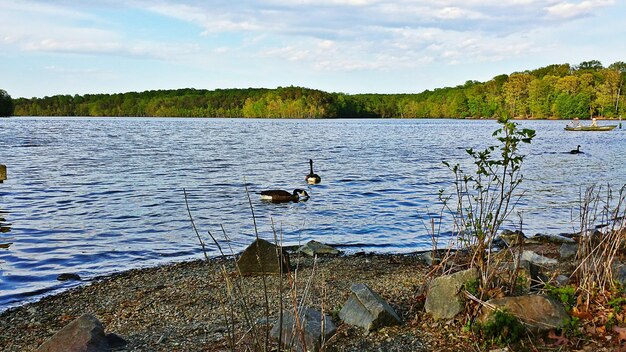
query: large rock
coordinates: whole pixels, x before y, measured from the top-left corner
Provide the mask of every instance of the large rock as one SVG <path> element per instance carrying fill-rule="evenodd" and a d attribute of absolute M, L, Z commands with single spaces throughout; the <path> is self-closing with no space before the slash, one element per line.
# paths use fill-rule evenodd
<path fill-rule="evenodd" d="M 504 241 L 508 247 L 510 247 L 523 244 L 528 238 L 524 235 L 522 231 L 519 230 L 513 231 L 506 229 L 499 234 L 497 238 L 498 238 Z"/>
<path fill-rule="evenodd" d="M 340 254 L 340 251 L 328 245 L 319 242 L 314 240 L 311 240 L 297 250 L 309 256 L 322 255 L 336 255 Z"/>
<path fill-rule="evenodd" d="M 387 326 L 400 324 L 401 320 L 393 308 L 375 292 L 370 289 L 366 284 L 353 284 L 351 288 L 352 293 L 339 313 L 341 320 L 348 324 L 365 328 L 367 332 Z"/>
<path fill-rule="evenodd" d="M 537 234 L 531 238 L 535 241 L 541 243 L 547 243 L 562 244 L 566 243 L 573 244 L 577 242 L 574 239 L 560 235 L 548 234 Z"/>
<path fill-rule="evenodd" d="M 558 329 L 562 328 L 568 323 L 570 318 L 561 303 L 542 295 L 524 295 L 526 296 L 508 297 L 489 300 L 482 308 L 478 318 L 479 322 L 484 323 L 488 322 L 493 316 L 495 309 L 503 310 L 508 313 L 516 317 L 529 328 L 534 331 L 543 331 L 555 328 Z"/>
<path fill-rule="evenodd" d="M 541 266 L 547 266 L 554 265 L 558 264 L 558 260 L 546 257 L 529 250 L 524 250 L 521 256 L 521 260 L 523 261 L 527 261 L 533 264 Z"/>
<path fill-rule="evenodd" d="M 257 239 L 244 250 L 237 262 L 238 267 L 242 275 L 256 275 L 275 274 L 286 273 L 289 267 L 289 257 L 286 252 L 282 252 L 282 256 L 279 255 L 280 251 L 279 247 L 263 239 Z"/>
<path fill-rule="evenodd" d="M 622 263 L 616 260 L 612 262 L 612 266 L 613 280 L 618 283 L 619 283 L 621 287 L 626 287 L 626 266 Z"/>
<path fill-rule="evenodd" d="M 559 254 L 561 259 L 565 260 L 572 259 L 577 255 L 578 249 L 578 244 L 576 243 L 562 243 L 559 249 Z"/>
<path fill-rule="evenodd" d="M 467 283 L 471 281 L 478 280 L 478 273 L 475 267 L 466 270 L 436 278 L 430 283 L 426 299 L 425 306 L 426 312 L 431 314 L 433 318 L 437 320 L 442 319 L 452 319 L 464 309 L 464 301 L 459 294 L 462 287 Z"/>
<path fill-rule="evenodd" d="M 111 349 L 121 347 L 127 343 L 118 336 L 114 334 L 105 334 L 103 326 L 97 318 L 90 314 L 84 314 L 67 325 L 40 346 L 35 352 L 91 352 L 110 351 Z"/>
<path fill-rule="evenodd" d="M 306 346 L 306 351 L 319 351 L 322 345 L 332 337 L 336 331 L 336 327 L 328 315 L 324 315 L 323 320 L 320 312 L 312 308 L 305 308 L 300 314 L 300 327 L 296 325 L 297 320 L 293 311 L 283 312 L 282 317 L 282 330 L 280 320 L 274 325 L 270 333 L 273 338 L 277 339 L 281 336 L 281 342 L 288 350 L 305 351 L 302 345 L 302 337 Z"/>

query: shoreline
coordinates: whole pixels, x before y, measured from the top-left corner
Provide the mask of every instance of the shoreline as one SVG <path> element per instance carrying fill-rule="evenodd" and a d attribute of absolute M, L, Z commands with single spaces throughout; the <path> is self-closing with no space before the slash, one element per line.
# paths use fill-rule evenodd
<path fill-rule="evenodd" d="M 312 307 L 329 315 L 338 327 L 336 333 L 324 344 L 324 350 L 332 352 L 347 351 L 513 351 L 483 340 L 465 327 L 465 313 L 448 320 L 436 320 L 424 311 L 429 284 L 443 275 L 440 268 L 429 265 L 424 254 L 432 251 L 397 254 L 356 253 L 348 255 L 322 256 L 315 259 L 284 248 L 291 258 L 291 272 L 283 275 L 241 276 L 236 273 L 235 262 L 232 257 L 215 257 L 208 260 L 199 259 L 123 271 L 39 300 L 0 312 L 0 351 L 34 351 L 58 331 L 82 315 L 91 314 L 102 323 L 106 332 L 121 337 L 127 344 L 114 351 L 233 351 L 229 343 L 230 327 L 234 327 L 237 342 L 236 351 L 252 347 L 252 333 L 245 321 L 252 321 L 263 337 L 278 320 L 279 312 L 292 310 L 294 299 L 301 306 Z M 350 295 L 351 286 L 358 283 L 367 285 L 392 307 L 401 319 L 400 325 L 386 327 L 367 333 L 361 328 L 340 322 L 339 313 Z M 559 351 L 613 351 L 614 341 L 582 338 L 575 343 L 557 347 Z M 548 258 L 560 258 L 558 242 L 531 242 L 521 246 Z M 537 351 L 554 351 L 556 345 L 541 335 L 534 335 L 519 346 Z M 455 268 L 467 260 L 461 250 L 460 255 L 449 264 Z M 242 296 L 227 296 L 226 286 L 239 288 Z M 245 302 L 246 318 L 241 313 L 240 302 Z M 270 340 L 270 348 L 276 348 L 276 340 Z M 448 249 L 439 249 L 440 255 Z"/>
<path fill-rule="evenodd" d="M 175 263 L 150 268 L 132 269 L 56 294 L 45 297 L 38 301 L 10 308 L 0 314 L 0 351 L 27 351 L 35 349 L 69 322 L 85 313 L 91 313 L 101 321 L 106 330 L 121 336 L 129 342 L 124 351 L 219 350 L 227 349 L 224 333 L 219 291 L 223 288 L 220 267 L 224 265 L 234 272 L 233 259 L 214 258 L 208 261 L 198 260 Z M 328 312 L 338 311 L 349 294 L 349 286 L 356 282 L 366 283 L 388 301 L 406 322 L 417 313 L 416 306 L 428 268 L 415 254 L 376 254 L 368 253 L 319 258 L 316 264 L 309 256 L 291 259 L 303 279 L 315 281 L 310 296 L 312 305 L 325 305 Z M 349 346 L 357 340 L 343 337 L 329 344 L 328 351 L 363 350 L 390 343 L 377 332 L 359 342 L 359 346 Z M 405 343 L 410 340 L 418 350 L 428 351 L 424 337 L 407 323 L 391 330 L 400 332 Z M 243 277 L 251 302 L 263 302 L 262 281 L 260 277 Z M 267 276 L 268 291 L 274 296 L 280 281 L 278 276 Z M 262 307 L 255 304 L 251 314 L 261 320 L 265 319 Z M 337 333 L 355 337 L 362 335 L 362 331 L 351 328 Z M 273 300 L 269 320 L 277 315 L 276 296 Z"/>

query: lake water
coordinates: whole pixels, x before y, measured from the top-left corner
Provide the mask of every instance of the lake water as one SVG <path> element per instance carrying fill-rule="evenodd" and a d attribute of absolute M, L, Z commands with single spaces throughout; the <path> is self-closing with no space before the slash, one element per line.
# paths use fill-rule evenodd
<path fill-rule="evenodd" d="M 213 255 L 218 254 L 207 236 L 207 231 L 222 239 L 222 225 L 230 238 L 233 251 L 243 250 L 254 238 L 254 227 L 244 183 L 248 186 L 261 237 L 273 241 L 272 221 L 287 245 L 313 240 L 342 245 L 345 251 L 406 252 L 429 249 L 432 243 L 424 224 L 429 214 L 437 214 L 442 206 L 437 201 L 438 189 L 451 187 L 452 174 L 441 161 L 459 162 L 467 159 L 465 148 L 483 148 L 494 142 L 491 133 L 499 126 L 495 121 L 461 120 L 322 120 L 65 118 L 0 118 L 0 163 L 7 164 L 9 180 L 0 185 L 0 243 L 13 243 L 9 249 L 0 249 L 0 310 L 76 285 L 55 280 L 59 273 L 77 273 L 86 280 L 127 269 L 204 257 L 188 217 L 183 192 L 186 188 L 195 223 Z M 563 131 L 563 121 L 520 121 L 521 126 L 538 130 L 534 142 L 522 148 L 528 156 L 524 166 L 525 181 L 521 186 L 527 194 L 518 208 L 522 215 L 525 234 L 570 232 L 577 228 L 576 215 L 581 189 L 596 184 L 618 187 L 626 184 L 626 129 L 600 133 Z M 275 205 L 260 201 L 257 191 L 275 189 L 305 188 L 312 197 L 306 202 Z M 322 184 L 309 186 L 304 182 L 309 158 L 314 159 L 315 171 L 322 176 Z M 585 155 L 565 153 L 580 144 Z M 450 231 L 450 224 L 444 224 L 443 233 Z"/>

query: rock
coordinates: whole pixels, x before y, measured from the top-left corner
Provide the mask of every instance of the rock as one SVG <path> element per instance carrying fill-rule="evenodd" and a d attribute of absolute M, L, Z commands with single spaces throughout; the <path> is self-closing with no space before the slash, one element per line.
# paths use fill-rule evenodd
<path fill-rule="evenodd" d="M 125 340 L 114 334 L 105 335 L 103 326 L 97 318 L 90 314 L 84 314 L 67 325 L 40 346 L 35 352 L 92 352 L 109 351 L 114 348 L 118 348 L 128 344 Z"/>
<path fill-rule="evenodd" d="M 521 260 L 529 262 L 540 266 L 555 265 L 559 262 L 555 259 L 545 257 L 534 252 L 529 250 L 524 250 L 521 256 Z"/>
<path fill-rule="evenodd" d="M 555 282 L 558 287 L 563 287 L 569 284 L 569 276 L 561 274 L 555 278 Z"/>
<path fill-rule="evenodd" d="M 615 260 L 612 265 L 613 276 L 613 280 L 618 283 L 619 283 L 621 287 L 626 287 L 626 265 L 616 260 Z"/>
<path fill-rule="evenodd" d="M 276 274 L 281 274 L 281 266 L 283 274 L 287 272 L 290 265 L 289 260 L 289 255 L 285 252 L 282 253 L 282 258 L 279 259 L 279 255 L 278 255 L 280 248 L 273 244 L 263 239 L 257 239 L 244 250 L 237 262 L 238 267 L 242 275 L 253 275 Z"/>
<path fill-rule="evenodd" d="M 501 281 L 508 284 L 514 282 L 514 294 L 517 295 L 527 294 L 531 292 L 536 292 L 543 288 L 548 279 L 541 271 L 541 267 L 526 261 L 521 261 L 519 266 L 511 262 L 500 265 L 496 274 Z"/>
<path fill-rule="evenodd" d="M 555 244 L 564 243 L 577 243 L 574 239 L 567 237 L 559 235 L 539 234 L 534 235 L 531 239 L 540 243 L 557 243 Z"/>
<path fill-rule="evenodd" d="M 297 250 L 309 256 L 322 255 L 336 255 L 340 254 L 340 251 L 332 247 L 314 240 L 311 240 Z"/>
<path fill-rule="evenodd" d="M 544 331 L 555 328 L 558 329 L 563 328 L 568 322 L 570 318 L 561 303 L 542 295 L 527 295 L 523 296 L 499 298 L 487 301 L 485 306 L 483 306 L 477 320 L 483 324 L 489 321 L 492 317 L 494 312 L 494 308 L 502 310 L 516 317 L 523 323 L 533 331 L 538 332 Z"/>
<path fill-rule="evenodd" d="M 293 311 L 283 312 L 282 317 L 282 331 L 280 320 L 274 325 L 270 333 L 273 338 L 277 339 L 281 334 L 281 343 L 290 350 L 305 351 L 302 347 L 301 338 L 303 332 L 306 346 L 306 351 L 319 351 L 322 345 L 332 337 L 336 331 L 336 327 L 328 315 L 324 315 L 322 320 L 322 313 L 312 308 L 304 308 L 300 315 L 300 331 L 296 325 L 296 318 Z"/>
<path fill-rule="evenodd" d="M 523 232 L 519 230 L 513 231 L 506 229 L 508 230 L 504 230 L 499 234 L 498 238 L 502 239 L 507 245 L 507 246 L 511 247 L 516 245 L 523 244 L 527 239 L 527 238 L 523 233 Z"/>
<path fill-rule="evenodd" d="M 576 255 L 578 251 L 578 244 L 576 243 L 562 243 L 559 249 L 560 258 L 565 260 L 574 258 Z"/>
<path fill-rule="evenodd" d="M 60 281 L 71 281 L 69 280 L 76 281 L 81 281 L 81 277 L 77 274 L 73 273 L 62 273 L 57 276 L 57 280 Z"/>
<path fill-rule="evenodd" d="M 364 284 L 353 284 L 351 288 L 352 293 L 339 313 L 340 319 L 348 324 L 365 328 L 367 332 L 387 326 L 400 324 L 401 320 L 393 308 L 377 294 Z"/>
<path fill-rule="evenodd" d="M 475 267 L 449 275 L 442 276 L 434 279 L 429 286 L 428 293 L 426 298 L 425 307 L 426 312 L 431 314 L 433 318 L 437 320 L 442 319 L 451 319 L 464 309 L 464 301 L 459 295 L 461 288 L 467 283 L 478 279 L 478 273 Z"/>
<path fill-rule="evenodd" d="M 432 266 L 440 263 L 440 259 L 437 255 L 432 252 L 434 251 L 426 251 L 428 252 L 421 253 L 416 256 L 418 260 L 419 260 L 429 266 Z"/>

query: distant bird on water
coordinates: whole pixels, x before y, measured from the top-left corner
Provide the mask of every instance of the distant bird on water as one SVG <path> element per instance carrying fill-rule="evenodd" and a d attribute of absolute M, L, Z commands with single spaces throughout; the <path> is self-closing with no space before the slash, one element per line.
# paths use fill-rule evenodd
<path fill-rule="evenodd" d="M 309 197 L 308 193 L 304 190 L 300 189 L 295 189 L 292 193 L 282 190 L 267 190 L 261 192 L 261 199 L 269 201 L 273 203 L 297 202 L 301 200 L 306 201 Z"/>
<path fill-rule="evenodd" d="M 577 149 L 572 150 L 568 153 L 573 154 L 584 154 L 584 152 L 580 151 L 580 147 L 582 146 L 578 145 L 577 148 Z"/>
<path fill-rule="evenodd" d="M 308 184 L 316 184 L 321 182 L 321 177 L 313 172 L 313 162 L 311 158 L 309 162 L 310 164 L 310 172 L 306 177 L 305 179 Z"/>

